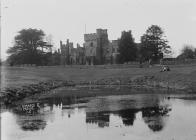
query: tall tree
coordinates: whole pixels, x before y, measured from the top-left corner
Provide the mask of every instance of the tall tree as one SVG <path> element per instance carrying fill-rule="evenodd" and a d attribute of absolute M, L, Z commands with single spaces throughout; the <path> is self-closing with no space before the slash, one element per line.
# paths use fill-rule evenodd
<path fill-rule="evenodd" d="M 196 49 L 195 47 L 194 51 L 195 59 L 196 57 Z"/>
<path fill-rule="evenodd" d="M 160 27 L 156 25 L 153 25 L 149 27 L 146 32 L 141 38 L 141 48 L 140 50 L 143 58 L 147 60 L 152 59 L 156 60 L 162 58 L 163 56 L 163 54 L 167 54 L 171 53 L 171 47 L 167 44 L 168 42 L 165 38 L 164 33 L 161 27 Z"/>
<path fill-rule="evenodd" d="M 9 48 L 7 51 L 8 55 L 9 53 L 10 55 L 8 59 L 10 63 L 15 64 L 40 64 L 42 63 L 43 55 L 52 47 L 51 45 L 47 45 L 47 42 L 44 42 L 45 33 L 41 30 L 35 29 L 28 28 L 30 29 L 23 29 L 18 32 L 18 35 L 15 36 L 14 42 L 14 46 Z"/>
<path fill-rule="evenodd" d="M 135 42 L 134 44 L 134 39 L 133 39 L 131 31 L 123 31 L 121 37 L 119 41 L 119 53 L 120 53 L 118 57 L 118 61 L 121 63 L 123 63 L 136 60 L 137 54 L 137 50 Z"/>

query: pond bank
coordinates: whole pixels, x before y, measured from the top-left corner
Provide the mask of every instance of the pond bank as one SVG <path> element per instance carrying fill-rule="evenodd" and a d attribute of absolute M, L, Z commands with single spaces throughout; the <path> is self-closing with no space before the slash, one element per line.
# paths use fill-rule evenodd
<path fill-rule="evenodd" d="M 37 84 L 32 84 L 24 86 L 23 86 L 20 88 L 5 88 L 2 92 L 1 90 L 1 94 L 0 101 L 1 99 L 1 104 L 5 104 L 7 105 L 12 104 L 17 101 L 21 100 L 27 97 L 37 94 L 44 94 L 44 93 L 60 87 L 63 87 L 68 86 L 66 87 L 74 86 L 76 85 L 71 81 L 47 81 L 45 82 L 40 82 Z"/>
<path fill-rule="evenodd" d="M 94 87 L 98 88 L 103 87 L 115 88 L 117 86 L 124 86 L 132 88 L 154 89 L 162 89 L 168 91 L 166 90 L 182 91 L 188 93 L 196 93 L 196 83 L 193 81 L 188 81 L 190 82 L 180 80 L 175 77 L 178 77 L 179 79 L 179 75 L 173 75 L 173 79 L 175 78 L 177 80 L 174 80 L 169 79 L 171 74 L 168 73 L 164 74 L 165 78 L 161 77 L 161 75 L 154 75 L 138 76 L 130 77 L 110 78 L 106 78 L 97 80 L 85 81 L 71 81 L 57 80 L 53 80 L 42 82 L 37 83 L 39 84 L 32 84 L 24 86 L 20 88 L 6 88 L 2 91 L 1 92 L 1 104 L 13 104 L 18 101 L 30 96 L 34 95 L 38 95 L 42 94 L 47 93 L 52 90 L 57 89 L 62 87 L 66 88 L 80 86 L 93 88 Z M 82 92 L 76 94 L 84 94 L 86 95 L 88 93 Z M 180 79 L 182 78 L 181 76 Z"/>

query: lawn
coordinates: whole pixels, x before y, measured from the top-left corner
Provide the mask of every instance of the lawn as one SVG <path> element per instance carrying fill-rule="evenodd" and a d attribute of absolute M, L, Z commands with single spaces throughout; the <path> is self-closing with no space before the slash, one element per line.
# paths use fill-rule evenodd
<path fill-rule="evenodd" d="M 32 84 L 33 83 L 37 83 L 41 81 L 54 80 L 71 80 L 76 82 L 83 81 L 91 81 L 96 80 L 114 78 L 112 79 L 135 78 L 142 76 L 146 76 L 151 75 L 155 76 L 156 79 L 164 81 L 180 83 L 181 85 L 186 84 L 195 83 L 196 81 L 196 64 L 194 65 L 178 65 L 170 66 L 171 70 L 170 72 L 160 72 L 161 67 L 159 66 L 154 66 L 150 68 L 146 67 L 147 68 L 139 68 L 138 65 L 132 65 L 110 66 L 69 66 L 63 67 L 65 66 L 37 67 L 1 67 L 1 89 L 5 88 L 6 87 L 20 87 L 24 85 Z"/>

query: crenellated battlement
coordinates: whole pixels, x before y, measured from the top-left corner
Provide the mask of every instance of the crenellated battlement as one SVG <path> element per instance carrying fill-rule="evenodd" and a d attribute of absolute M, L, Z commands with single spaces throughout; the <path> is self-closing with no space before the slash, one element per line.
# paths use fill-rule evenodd
<path fill-rule="evenodd" d="M 92 41 L 97 39 L 97 34 L 96 33 L 93 33 L 89 34 L 84 34 L 84 40 L 85 42 Z"/>
<path fill-rule="evenodd" d="M 97 29 L 96 32 L 98 36 L 105 35 L 107 35 L 107 29 Z"/>

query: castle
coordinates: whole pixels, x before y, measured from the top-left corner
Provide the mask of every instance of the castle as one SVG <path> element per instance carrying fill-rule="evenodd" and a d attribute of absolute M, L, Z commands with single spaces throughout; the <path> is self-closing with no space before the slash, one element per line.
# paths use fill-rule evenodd
<path fill-rule="evenodd" d="M 108 38 L 107 29 L 98 29 L 97 28 L 96 33 L 86 34 L 84 34 L 84 43 L 82 48 L 78 43 L 76 48 L 73 47 L 73 43 L 68 40 L 67 40 L 66 44 L 63 44 L 61 40 L 60 43 L 60 47 L 61 61 L 61 65 L 68 65 L 73 64 L 84 65 L 82 64 L 91 65 L 97 65 L 108 64 L 112 64 L 117 62 L 117 57 L 119 53 L 118 50 L 119 46 L 118 45 L 118 40 L 114 40 L 110 42 Z"/>
<path fill-rule="evenodd" d="M 60 57 L 61 65 L 79 64 L 80 65 L 85 64 L 85 59 L 84 48 L 82 47 L 78 44 L 77 43 L 77 48 L 75 48 L 73 47 L 73 43 L 71 42 L 69 42 L 68 38 L 66 44 L 63 44 L 61 40 L 60 43 L 60 53 L 61 59 Z"/>

